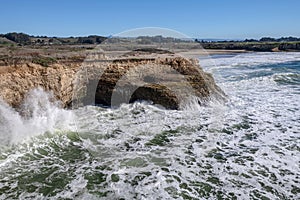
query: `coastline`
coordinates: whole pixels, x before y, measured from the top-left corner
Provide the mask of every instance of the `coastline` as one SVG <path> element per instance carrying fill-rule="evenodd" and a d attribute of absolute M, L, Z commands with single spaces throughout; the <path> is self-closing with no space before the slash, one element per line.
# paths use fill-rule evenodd
<path fill-rule="evenodd" d="M 178 52 L 179 55 L 183 57 L 198 59 L 200 57 L 214 56 L 223 55 L 233 55 L 237 54 L 250 53 L 254 51 L 240 50 L 231 50 L 217 49 L 211 50 L 213 49 L 196 49 L 198 50 L 194 50 L 184 51 Z"/>
<path fill-rule="evenodd" d="M 0 61 L 0 65 L 3 70 L 0 70 L 1 88 L 6 88 L 0 92 L 0 97 L 13 107 L 17 108 L 21 106 L 24 99 L 29 91 L 39 87 L 46 91 L 51 91 L 56 99 L 60 100 L 64 108 L 69 108 L 75 105 L 80 104 L 88 105 L 99 104 L 106 106 L 115 106 L 124 103 L 130 103 L 141 100 L 149 100 L 156 104 L 161 105 L 167 109 L 180 109 L 185 97 L 193 95 L 200 99 L 199 103 L 204 104 L 208 99 L 212 97 L 224 102 L 226 98 L 225 93 L 216 85 L 212 76 L 208 73 L 204 72 L 196 59 L 190 59 L 190 56 L 181 56 L 172 52 L 149 48 L 130 51 L 123 51 L 120 56 L 120 51 L 111 51 L 109 56 L 101 52 L 91 52 L 87 51 L 75 52 L 71 50 L 58 52 L 49 50 L 46 52 L 39 49 L 24 49 L 20 48 L 19 51 L 15 50 L 13 54 L 5 55 Z M 87 82 L 94 85 L 88 87 L 95 87 L 94 97 L 90 97 L 87 90 L 81 88 L 86 88 Z M 122 80 L 121 86 L 115 86 Z M 121 87 L 116 92 L 115 87 Z M 117 95 L 117 100 L 115 100 L 113 95 Z M 90 72 L 87 75 L 86 70 Z"/>

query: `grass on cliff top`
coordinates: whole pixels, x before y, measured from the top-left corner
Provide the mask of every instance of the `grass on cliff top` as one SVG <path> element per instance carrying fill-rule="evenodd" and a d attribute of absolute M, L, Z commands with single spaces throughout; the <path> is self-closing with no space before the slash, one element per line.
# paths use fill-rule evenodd
<path fill-rule="evenodd" d="M 57 62 L 58 61 L 54 58 L 50 57 L 33 57 L 32 62 L 33 63 L 38 64 L 42 66 L 47 67 Z"/>

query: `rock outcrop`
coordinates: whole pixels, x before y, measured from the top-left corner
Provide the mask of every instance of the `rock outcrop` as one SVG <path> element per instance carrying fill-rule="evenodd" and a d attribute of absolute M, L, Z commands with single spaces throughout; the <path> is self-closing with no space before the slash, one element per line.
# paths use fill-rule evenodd
<path fill-rule="evenodd" d="M 95 100 L 96 104 L 117 106 L 122 103 L 130 103 L 139 100 L 150 100 L 155 104 L 159 104 L 169 109 L 179 109 L 181 105 L 186 103 L 191 97 L 198 97 L 199 103 L 203 104 L 211 98 L 223 100 L 225 96 L 221 89 L 216 85 L 211 75 L 202 71 L 196 60 L 190 60 L 179 57 L 163 57 L 161 58 L 152 59 L 147 58 L 143 59 L 121 59 L 109 64 L 100 78 L 97 86 Z"/>
<path fill-rule="evenodd" d="M 68 64 L 58 63 L 54 63 L 47 67 L 32 63 L 25 63 L 15 66 L 2 66 L 0 70 L 0 95 L 6 102 L 15 107 L 19 106 L 27 92 L 33 88 L 40 87 L 47 91 L 53 92 L 54 96 L 61 101 L 64 107 L 69 107 L 75 102 L 84 102 L 90 104 L 94 103 L 109 106 L 119 105 L 121 103 L 130 103 L 139 100 L 149 100 L 170 109 L 176 109 L 180 108 L 180 104 L 191 96 L 198 97 L 200 103 L 204 103 L 211 98 L 224 99 L 225 95 L 221 89 L 216 85 L 211 75 L 207 73 L 203 72 L 196 60 L 191 60 L 174 56 L 176 55 L 160 57 L 151 55 L 151 57 L 135 58 L 123 57 L 106 62 L 105 68 L 100 61 L 96 61 L 97 65 L 84 66 L 86 62 L 68 62 Z M 93 70 L 89 77 L 81 77 L 81 70 Z M 88 91 L 89 83 L 93 82 L 96 83 L 94 90 Z M 80 76 L 85 82 L 80 81 Z"/>
<path fill-rule="evenodd" d="M 0 97 L 9 104 L 14 107 L 18 107 L 22 102 L 26 94 L 31 90 L 35 88 L 40 87 L 47 91 L 53 92 L 56 98 L 60 100 L 64 106 L 66 106 L 71 103 L 73 88 L 73 79 L 76 72 L 79 67 L 79 64 L 75 64 L 74 66 L 65 66 L 58 64 L 54 65 L 50 67 L 44 67 L 37 64 L 29 63 L 17 66 L 13 66 L 1 67 L 0 74 Z"/>

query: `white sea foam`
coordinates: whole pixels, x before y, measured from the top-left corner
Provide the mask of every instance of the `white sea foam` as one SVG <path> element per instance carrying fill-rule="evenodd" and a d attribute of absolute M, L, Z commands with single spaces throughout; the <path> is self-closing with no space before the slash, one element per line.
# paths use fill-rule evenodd
<path fill-rule="evenodd" d="M 290 69 L 277 71 L 271 64 L 282 63 L 284 67 L 286 62 L 300 60 L 299 53 L 251 53 L 227 58 L 216 58 L 212 61 L 220 64 L 216 66 L 207 66 L 208 71 L 212 67 L 220 76 L 219 83 L 229 98 L 228 104 L 224 105 L 212 102 L 206 107 L 193 106 L 192 102 L 183 110 L 178 111 L 161 109 L 145 102 L 139 102 L 132 104 L 124 104 L 116 109 L 87 106 L 73 111 L 73 116 L 67 111 L 61 109 L 39 90 L 32 93 L 29 98 L 33 104 L 28 105 L 24 104 L 24 111 L 29 110 L 27 118 L 22 117 L 14 110 L 2 103 L 0 107 L 1 116 L 9 124 L 16 124 L 28 132 L 29 128 L 39 133 L 58 128 L 72 129 L 69 123 L 60 123 L 58 116 L 63 115 L 67 122 L 74 117 L 77 123 L 78 134 L 67 133 L 35 140 L 33 144 L 20 148 L 15 152 L 10 152 L 9 156 L 5 155 L 1 163 L 10 163 L 10 165 L 1 165 L 0 176 L 4 180 L 0 188 L 17 196 L 16 188 L 24 187 L 22 197 L 39 197 L 44 186 L 55 186 L 56 192 L 47 194 L 51 198 L 97 199 L 101 197 L 108 199 L 157 199 L 182 199 L 191 197 L 196 198 L 215 199 L 220 195 L 224 198 L 234 198 L 243 199 L 267 197 L 271 199 L 298 199 L 300 154 L 299 150 L 300 132 L 299 85 L 283 85 L 278 83 L 278 76 L 293 76 L 296 72 Z M 37 181 L 33 177 L 38 177 L 45 172 L 49 173 L 46 179 Z M 23 132 L 8 125 L 10 132 Z M 38 187 L 32 194 L 27 188 Z M 40 122 L 41 126 L 34 128 L 34 122 Z M 50 103 L 40 105 L 44 100 Z M 114 175 L 117 175 L 117 180 L 112 180 Z M 21 182 L 26 179 L 25 187 Z M 33 175 L 26 173 L 29 169 Z M 10 190 L 4 189 L 10 186 Z M 59 179 L 60 185 L 55 178 Z"/>
<path fill-rule="evenodd" d="M 265 52 L 259 53 L 255 52 L 257 53 L 252 53 L 232 54 L 231 56 L 221 57 L 223 56 L 212 58 L 214 59 L 208 58 L 200 59 L 200 65 L 206 69 L 223 68 L 230 68 L 242 66 L 255 66 L 269 64 L 275 64 L 288 62 L 295 61 L 300 61 L 300 52 L 280 52 L 276 53 L 270 52 L 271 53 Z"/>
<path fill-rule="evenodd" d="M 48 131 L 49 132 L 53 132 L 57 130 L 74 130 L 74 117 L 71 111 L 64 110 L 54 98 L 52 94 L 46 92 L 39 88 L 29 91 L 22 105 L 18 111 L 17 111 L 2 100 L 0 102 L 0 145 L 9 145 L 14 144 L 38 135 L 43 134 Z"/>

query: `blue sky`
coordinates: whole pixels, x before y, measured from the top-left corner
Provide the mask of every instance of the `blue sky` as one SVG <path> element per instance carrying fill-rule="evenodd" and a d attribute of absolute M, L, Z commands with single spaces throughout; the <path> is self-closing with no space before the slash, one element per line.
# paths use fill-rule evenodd
<path fill-rule="evenodd" d="M 263 36 L 279 37 L 282 36 L 295 36 L 300 37 L 300 0 L 188 0 L 182 1 L 172 0 L 153 0 L 149 1 L 135 0 L 111 0 L 107 1 L 93 0 L 69 0 L 1 0 L 0 25 L 0 33 L 14 32 L 24 32 L 33 35 L 62 36 L 75 36 L 95 34 L 109 36 L 130 29 L 142 27 L 159 27 L 173 29 L 195 38 L 225 38 L 232 39 L 259 38 Z"/>

